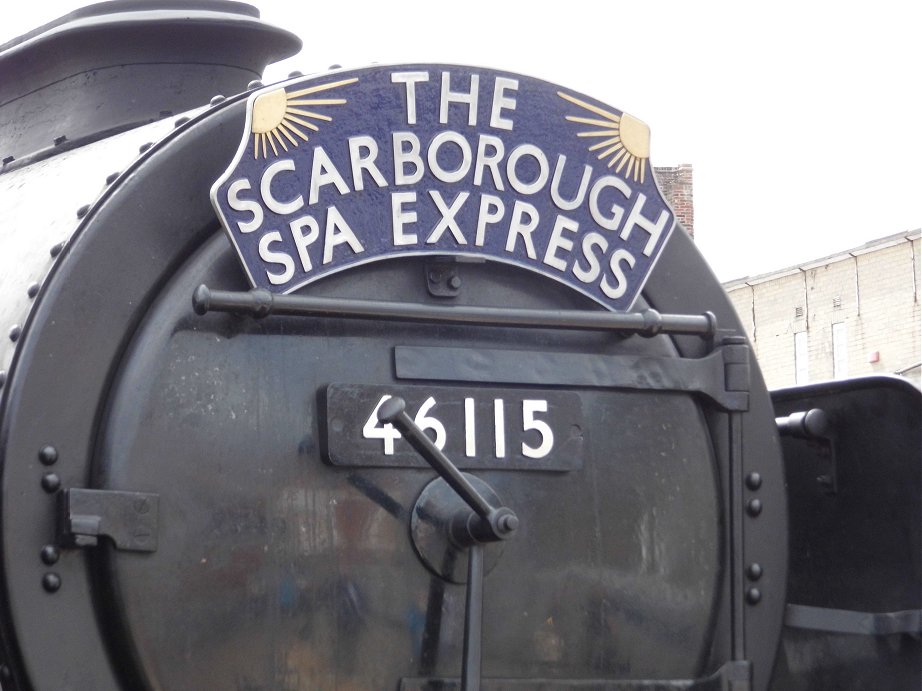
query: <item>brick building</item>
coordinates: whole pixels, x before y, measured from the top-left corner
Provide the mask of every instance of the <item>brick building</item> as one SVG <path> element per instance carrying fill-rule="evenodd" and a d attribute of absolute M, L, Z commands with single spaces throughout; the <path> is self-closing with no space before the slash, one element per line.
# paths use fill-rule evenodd
<path fill-rule="evenodd" d="M 654 175 L 663 196 L 674 212 L 677 219 L 693 238 L 694 236 L 694 217 L 692 164 L 681 164 L 674 167 L 653 167 Z"/>
<path fill-rule="evenodd" d="M 898 374 L 919 385 L 922 331 L 920 316 L 921 265 L 920 230 L 915 230 L 878 239 L 861 246 L 810 262 L 761 275 L 730 281 L 724 285 L 747 330 L 763 373 L 770 389 L 830 379 L 872 374 Z"/>

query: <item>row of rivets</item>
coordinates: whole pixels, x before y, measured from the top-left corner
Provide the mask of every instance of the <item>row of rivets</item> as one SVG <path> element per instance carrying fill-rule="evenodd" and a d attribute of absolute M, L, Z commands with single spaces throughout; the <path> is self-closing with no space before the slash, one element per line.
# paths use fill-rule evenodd
<path fill-rule="evenodd" d="M 8 333 L 10 340 L 15 343 L 19 340 L 23 329 L 20 324 L 14 324 Z M 52 246 L 48 251 L 52 259 L 57 258 L 63 250 L 66 241 L 62 241 Z M 40 289 L 40 283 L 34 282 L 27 287 L 27 294 L 30 299 L 36 297 Z M 91 205 L 87 204 L 77 208 L 76 215 L 77 219 L 83 219 L 89 212 Z M 106 177 L 105 184 L 110 186 L 118 177 L 121 172 L 115 172 Z M 217 95 L 211 99 L 211 105 L 215 105 L 224 101 L 225 97 L 221 95 Z M 146 152 L 154 143 L 148 142 L 139 146 L 139 154 Z M 54 139 L 55 146 L 59 146 L 67 141 L 67 137 L 62 135 Z M 181 117 L 175 123 L 176 128 L 189 121 L 189 117 Z M 16 159 L 14 156 L 8 156 L 3 159 L 4 166 Z M 168 117 L 172 115 L 172 111 L 160 111 L 160 117 Z M 0 389 L 5 382 L 5 372 L 0 372 Z M 254 81 L 249 88 L 261 87 L 263 83 Z"/>
<path fill-rule="evenodd" d="M 60 555 L 60 549 L 55 544 L 46 544 L 41 548 L 40 559 L 45 565 L 51 566 L 58 562 Z M 39 450 L 38 457 L 41 464 L 47 467 L 56 464 L 59 458 L 59 453 L 53 445 L 46 445 Z M 60 589 L 62 582 L 60 575 L 54 572 L 46 572 L 42 578 L 42 588 L 49 593 L 54 593 Z M 62 486 L 58 474 L 47 472 L 42 476 L 41 485 L 44 491 L 50 494 L 54 493 Z"/>
<path fill-rule="evenodd" d="M 755 492 L 761 488 L 762 484 L 762 478 L 759 472 L 750 472 L 745 479 L 745 485 L 750 491 Z M 759 563 L 753 562 L 746 568 L 746 575 L 749 580 L 753 582 L 757 581 L 763 576 L 763 568 Z M 761 500 L 757 498 L 753 498 L 748 501 L 746 509 L 749 516 L 755 518 L 761 514 L 763 507 Z M 755 587 L 750 587 L 746 593 L 746 600 L 749 605 L 756 605 L 762 600 L 762 594 L 759 588 Z"/>

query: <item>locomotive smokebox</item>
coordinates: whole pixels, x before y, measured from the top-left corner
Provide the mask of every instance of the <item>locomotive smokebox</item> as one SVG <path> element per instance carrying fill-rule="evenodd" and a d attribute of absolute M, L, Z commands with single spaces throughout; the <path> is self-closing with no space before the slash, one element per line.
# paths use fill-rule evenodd
<path fill-rule="evenodd" d="M 40 151 L 46 156 L 198 106 L 215 94 L 233 94 L 243 91 L 249 81 L 260 78 L 263 66 L 298 52 L 302 42 L 293 34 L 260 22 L 258 9 L 242 3 L 217 0 L 170 2 L 166 0 L 125 0 L 94 4 L 71 13 L 0 47 L 0 155 L 6 163 Z"/>

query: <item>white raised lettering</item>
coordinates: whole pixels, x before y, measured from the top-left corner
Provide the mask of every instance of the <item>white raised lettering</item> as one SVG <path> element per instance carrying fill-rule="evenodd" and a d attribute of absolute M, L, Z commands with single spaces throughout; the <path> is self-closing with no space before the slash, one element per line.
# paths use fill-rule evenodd
<path fill-rule="evenodd" d="M 405 84 L 406 90 L 406 104 L 407 124 L 410 125 L 416 124 L 416 102 L 415 85 L 419 82 L 424 82 L 429 80 L 429 76 L 428 72 L 397 72 L 391 74 L 391 79 L 392 83 L 401 83 Z"/>
<path fill-rule="evenodd" d="M 261 226 L 264 216 L 262 208 L 256 200 L 240 199 L 239 195 L 241 191 L 252 189 L 249 180 L 241 178 L 235 181 L 229 186 L 227 194 L 228 203 L 231 208 L 237 211 L 247 211 L 252 213 L 253 217 L 249 222 L 237 221 L 238 229 L 244 234 L 252 232 L 256 230 Z"/>
<path fill-rule="evenodd" d="M 405 203 L 416 203 L 417 199 L 417 192 L 398 192 L 391 195 L 392 201 L 392 221 L 393 243 L 396 246 L 403 246 L 416 244 L 418 240 L 417 235 L 412 233 L 408 233 L 404 231 L 404 225 L 417 222 L 417 211 L 407 210 L 403 208 Z"/>
<path fill-rule="evenodd" d="M 420 141 L 415 134 L 408 132 L 394 132 L 392 136 L 394 160 L 394 177 L 396 185 L 408 185 L 416 183 L 422 178 L 424 170 L 422 160 L 419 154 L 420 150 Z M 408 163 L 414 167 L 413 173 L 407 175 L 406 170 Z M 409 144 L 409 150 L 404 150 L 404 144 Z"/>
<path fill-rule="evenodd" d="M 309 204 L 313 205 L 318 201 L 320 189 L 326 185 L 333 184 L 341 195 L 349 193 L 349 189 L 344 179 L 322 146 L 315 146 L 309 190 Z"/>
<path fill-rule="evenodd" d="M 475 245 L 481 248 L 484 244 L 487 225 L 493 224 L 502 219 L 505 209 L 504 202 L 500 197 L 492 195 L 485 194 L 481 196 L 475 240 Z"/>
<path fill-rule="evenodd" d="M 283 215 L 291 214 L 303 207 L 303 198 L 300 194 L 290 202 L 282 202 L 276 199 L 272 194 L 271 187 L 273 180 L 277 174 L 283 171 L 295 171 L 295 165 L 293 159 L 282 159 L 272 164 L 265 169 L 261 178 L 260 189 L 261 196 L 266 207 L 276 214 Z"/>
<path fill-rule="evenodd" d="M 480 135 L 478 142 L 478 148 L 475 163 L 473 183 L 479 187 L 482 182 L 484 168 L 489 168 L 493 181 L 494 188 L 499 191 L 504 191 L 504 187 L 499 165 L 505 153 L 503 141 L 498 137 L 491 135 Z M 492 147 L 492 155 L 487 155 L 487 146 Z"/>
<path fill-rule="evenodd" d="M 566 211 L 574 210 L 582 204 L 585 198 L 592 172 L 592 168 L 588 165 L 584 165 L 582 176 L 575 196 L 571 200 L 564 199 L 560 192 L 560 183 L 563 170 L 566 164 L 566 156 L 561 154 L 558 158 L 551 184 L 550 192 L 552 200 L 559 209 Z"/>
<path fill-rule="evenodd" d="M 335 206 L 330 206 L 327 211 L 323 258 L 323 265 L 332 262 L 333 251 L 338 245 L 348 244 L 353 253 L 357 254 L 363 252 L 364 248 L 348 224 Z"/>
<path fill-rule="evenodd" d="M 464 191 L 457 194 L 450 206 L 447 206 L 441 194 L 435 190 L 430 190 L 429 194 L 442 217 L 426 239 L 426 244 L 432 244 L 438 241 L 447 228 L 457 243 L 461 245 L 467 244 L 460 228 L 455 220 L 455 216 L 469 196 L 468 192 Z"/>
<path fill-rule="evenodd" d="M 599 197 L 603 189 L 610 187 L 617 189 L 626 199 L 631 197 L 631 190 L 624 181 L 614 176 L 602 176 L 593 185 L 589 197 L 589 210 L 594 221 L 601 227 L 608 230 L 617 230 L 624 213 L 623 207 L 613 204 L 610 210 L 610 218 L 603 215 L 599 206 Z"/>
<path fill-rule="evenodd" d="M 456 183 L 465 177 L 470 169 L 472 161 L 472 155 L 470 145 L 462 135 L 453 131 L 444 131 L 436 135 L 429 146 L 427 156 L 429 167 L 435 177 L 446 183 Z M 454 171 L 449 171 L 443 168 L 438 160 L 438 152 L 441 146 L 448 143 L 452 143 L 460 149 L 461 159 L 459 166 Z"/>
<path fill-rule="evenodd" d="M 543 188 L 547 181 L 549 173 L 549 166 L 546 156 L 542 150 L 533 144 L 522 144 L 514 149 L 507 160 L 506 171 L 510 184 L 520 194 L 528 195 L 536 193 Z M 537 177 L 530 183 L 523 182 L 519 177 L 516 168 L 519 161 L 525 156 L 531 156 L 537 162 L 539 170 Z"/>
<path fill-rule="evenodd" d="M 572 240 L 563 236 L 564 231 L 572 233 L 577 232 L 579 227 L 578 222 L 558 214 L 553 228 L 543 260 L 544 263 L 563 272 L 567 267 L 567 261 L 558 257 L 556 253 L 558 249 L 563 249 L 568 253 L 573 250 L 574 244 Z"/>
<path fill-rule="evenodd" d="M 651 221 L 642 215 L 642 209 L 647 197 L 642 193 L 638 193 L 637 199 L 632 207 L 631 211 L 619 237 L 624 240 L 628 239 L 633 228 L 638 227 L 642 230 L 647 232 L 650 236 L 643 250 L 644 256 L 650 256 L 664 230 L 670 215 L 666 210 L 662 210 L 656 222 Z"/>
<path fill-rule="evenodd" d="M 516 237 L 521 237 L 525 245 L 527 256 L 532 259 L 536 259 L 537 257 L 531 235 L 539 223 L 540 218 L 538 210 L 532 205 L 526 202 L 517 200 L 513 208 L 505 248 L 506 252 L 515 252 Z"/>
<path fill-rule="evenodd" d="M 450 72 L 442 71 L 440 107 L 440 124 L 447 124 L 449 105 L 453 103 L 468 104 L 468 125 L 475 126 L 477 122 L 477 112 L 479 81 L 479 75 L 471 74 L 469 92 L 455 92 L 450 89 Z"/>
<path fill-rule="evenodd" d="M 627 250 L 622 248 L 615 251 L 610 258 L 609 262 L 609 266 L 616 282 L 613 287 L 604 276 L 599 286 L 603 293 L 611 299 L 616 299 L 622 297 L 626 292 L 628 285 L 624 270 L 621 265 L 623 261 L 632 269 L 635 264 L 635 257 Z"/>
<path fill-rule="evenodd" d="M 497 77 L 494 84 L 493 99 L 491 109 L 490 126 L 497 129 L 509 130 L 513 130 L 513 123 L 511 119 L 502 117 L 502 110 L 514 110 L 516 106 L 516 99 L 506 95 L 506 90 L 513 91 L 518 89 L 519 83 L 517 79 L 502 77 Z"/>
<path fill-rule="evenodd" d="M 308 246 L 314 243 L 319 236 L 319 226 L 316 220 L 310 216 L 304 216 L 292 221 L 289 225 L 293 240 L 298 251 L 303 271 L 308 273 L 312 268 L 312 264 L 308 252 Z M 304 233 L 305 227 L 308 228 L 308 233 Z"/>
<path fill-rule="evenodd" d="M 350 154 L 353 182 L 353 186 L 356 191 L 360 191 L 364 189 L 363 171 L 368 173 L 378 187 L 386 187 L 387 183 L 384 177 L 375 163 L 379 150 L 376 140 L 369 135 L 359 135 L 361 136 L 350 137 L 348 141 Z"/>
<path fill-rule="evenodd" d="M 598 277 L 601 270 L 599 257 L 597 257 L 594 251 L 596 247 L 600 248 L 602 256 L 607 251 L 609 244 L 605 237 L 598 233 L 590 232 L 583 236 L 581 244 L 582 254 L 588 263 L 588 268 L 583 268 L 578 260 L 574 263 L 573 273 L 577 279 L 584 283 L 589 284 L 593 283 Z"/>
<path fill-rule="evenodd" d="M 294 276 L 295 268 L 292 258 L 287 254 L 283 252 L 277 252 L 270 249 L 270 244 L 278 243 L 282 242 L 281 234 L 277 231 L 270 231 L 261 237 L 258 246 L 259 256 L 264 262 L 281 265 L 284 270 L 280 273 L 272 273 L 266 269 L 266 274 L 270 282 L 274 285 L 278 285 L 286 283 Z"/>

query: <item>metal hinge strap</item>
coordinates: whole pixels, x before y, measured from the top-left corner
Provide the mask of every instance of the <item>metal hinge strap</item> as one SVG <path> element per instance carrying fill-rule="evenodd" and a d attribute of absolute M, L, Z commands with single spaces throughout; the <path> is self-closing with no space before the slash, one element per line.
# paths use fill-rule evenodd
<path fill-rule="evenodd" d="M 157 550 L 158 536 L 158 515 L 159 495 L 139 492 L 69 488 L 59 492 L 58 519 L 58 534 L 60 545 L 67 547 L 88 547 L 97 545 L 100 537 L 109 537 L 118 550 L 149 552 Z"/>

